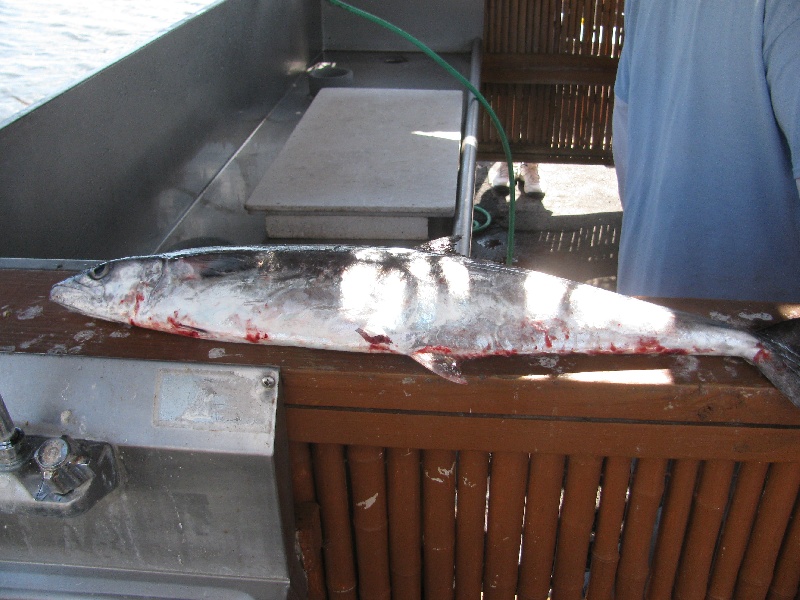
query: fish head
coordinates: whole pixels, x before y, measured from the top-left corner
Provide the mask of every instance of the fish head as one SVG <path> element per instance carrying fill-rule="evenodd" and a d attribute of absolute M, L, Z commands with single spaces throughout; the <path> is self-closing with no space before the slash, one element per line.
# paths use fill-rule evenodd
<path fill-rule="evenodd" d="M 102 263 L 54 285 L 50 293 L 51 300 L 73 311 L 110 321 L 129 323 L 136 315 L 140 307 L 146 303 L 161 279 L 164 271 L 164 259 L 160 257 L 152 257 L 119 259 Z"/>

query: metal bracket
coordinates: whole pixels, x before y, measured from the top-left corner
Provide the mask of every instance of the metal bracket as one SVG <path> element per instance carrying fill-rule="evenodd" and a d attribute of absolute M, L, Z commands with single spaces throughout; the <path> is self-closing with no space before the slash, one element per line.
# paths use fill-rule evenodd
<path fill-rule="evenodd" d="M 25 462 L 16 472 L 0 473 L 0 513 L 31 514 L 46 516 L 69 517 L 85 512 L 117 486 L 120 480 L 116 454 L 110 444 L 84 440 L 74 440 L 66 436 L 51 438 L 29 435 L 24 442 L 30 452 L 34 447 L 33 457 Z M 57 459 L 58 464 L 47 463 Z"/>
<path fill-rule="evenodd" d="M 71 516 L 86 511 L 96 502 L 116 487 L 119 481 L 116 455 L 110 444 L 83 440 L 75 440 L 67 436 L 56 437 L 26 436 L 22 430 L 14 425 L 3 400 L 0 395 L 0 493 L 0 513 L 34 514 L 56 516 Z"/>

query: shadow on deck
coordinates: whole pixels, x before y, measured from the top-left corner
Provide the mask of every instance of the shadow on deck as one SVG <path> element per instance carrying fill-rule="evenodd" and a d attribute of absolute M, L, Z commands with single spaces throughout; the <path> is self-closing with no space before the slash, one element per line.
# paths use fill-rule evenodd
<path fill-rule="evenodd" d="M 517 201 L 517 224 L 515 236 L 515 265 L 590 284 L 615 291 L 618 252 L 622 215 L 618 202 L 612 171 L 606 168 L 586 167 L 571 165 L 548 165 L 549 181 L 542 175 L 546 195 L 543 201 L 521 196 Z M 486 179 L 488 163 L 478 165 L 476 201 L 492 215 L 493 224 L 486 230 L 475 235 L 473 241 L 473 254 L 475 258 L 503 261 L 506 253 L 507 197 L 492 189 Z"/>

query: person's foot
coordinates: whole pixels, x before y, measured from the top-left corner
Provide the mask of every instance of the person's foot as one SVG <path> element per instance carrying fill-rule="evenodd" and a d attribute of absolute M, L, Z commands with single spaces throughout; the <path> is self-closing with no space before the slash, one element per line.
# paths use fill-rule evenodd
<path fill-rule="evenodd" d="M 534 163 L 522 163 L 515 166 L 515 171 L 516 179 L 520 186 L 521 191 L 526 195 L 539 199 L 543 198 L 545 194 L 541 186 L 538 170 L 538 164 Z"/>
<path fill-rule="evenodd" d="M 506 195 L 509 191 L 510 183 L 508 168 L 506 162 L 495 162 L 490 168 L 488 174 L 488 179 L 491 187 L 495 190 Z"/>
<path fill-rule="evenodd" d="M 518 184 L 522 193 L 539 199 L 543 198 L 545 194 L 541 186 L 538 170 L 538 164 L 534 163 L 514 163 L 514 179 L 516 184 Z M 491 167 L 488 174 L 488 179 L 491 187 L 499 193 L 505 194 L 509 193 L 510 181 L 507 162 L 496 162 Z"/>

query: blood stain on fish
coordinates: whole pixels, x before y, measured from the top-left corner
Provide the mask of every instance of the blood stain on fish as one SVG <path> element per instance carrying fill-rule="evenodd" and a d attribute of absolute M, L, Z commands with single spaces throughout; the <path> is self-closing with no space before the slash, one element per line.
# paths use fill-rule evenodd
<path fill-rule="evenodd" d="M 266 332 L 262 332 L 255 329 L 248 328 L 245 337 L 246 341 L 253 343 L 257 343 L 268 340 L 269 336 Z"/>
<path fill-rule="evenodd" d="M 382 334 L 372 335 L 369 334 L 361 328 L 357 328 L 356 331 L 369 345 L 369 352 L 393 353 L 389 346 L 394 342 L 387 336 Z"/>
<path fill-rule="evenodd" d="M 545 348 L 552 349 L 554 337 L 551 335 L 551 331 L 543 324 L 537 321 L 528 321 L 522 325 L 526 325 L 535 331 L 534 332 L 543 336 L 544 344 Z"/>
<path fill-rule="evenodd" d="M 199 337 L 199 333 L 197 330 L 183 324 L 173 317 L 167 317 L 167 321 L 171 327 L 174 333 L 188 337 L 197 338 Z"/>
<path fill-rule="evenodd" d="M 770 361 L 772 358 L 772 354 L 768 350 L 761 348 L 754 357 L 753 360 L 754 363 L 757 364 Z"/>
<path fill-rule="evenodd" d="M 452 354 L 453 352 L 452 348 L 445 346 L 439 345 L 434 346 L 426 346 L 415 352 L 417 354 Z"/>

